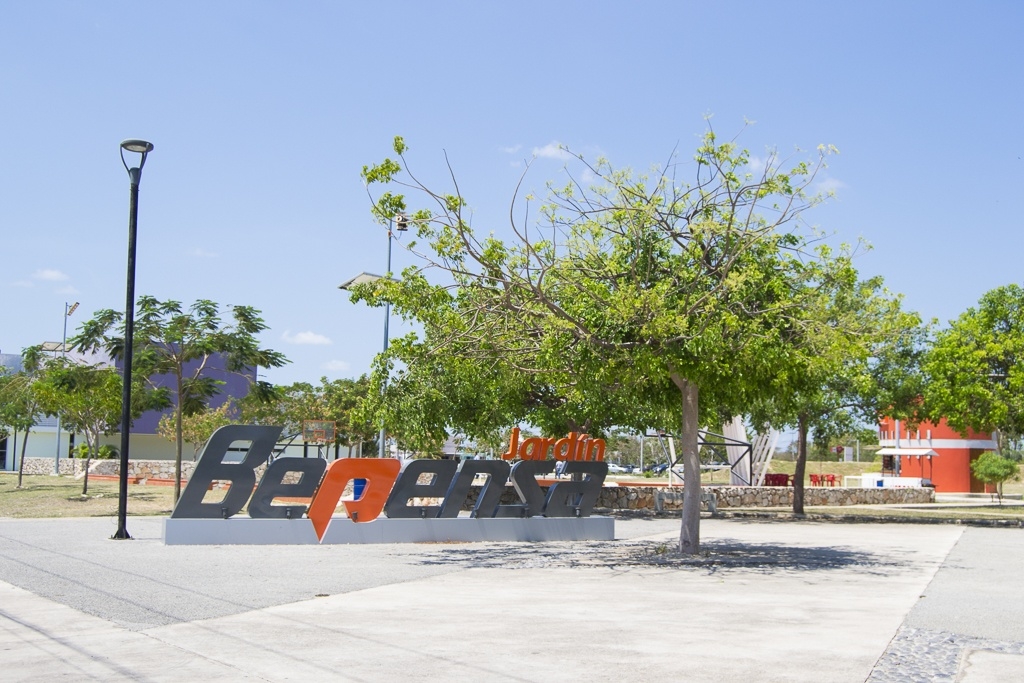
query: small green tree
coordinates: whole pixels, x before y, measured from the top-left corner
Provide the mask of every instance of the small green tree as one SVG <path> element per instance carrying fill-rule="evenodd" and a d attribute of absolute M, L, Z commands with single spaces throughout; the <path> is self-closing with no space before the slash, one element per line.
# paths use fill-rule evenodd
<path fill-rule="evenodd" d="M 938 334 L 925 359 L 924 369 L 927 380 L 924 392 L 924 406 L 932 422 L 945 417 L 950 426 L 964 434 L 969 428 L 982 432 L 998 430 L 1000 450 L 1009 442 L 1024 438 L 1024 287 L 1012 284 L 993 289 L 982 296 L 977 307 L 970 308 Z"/>
<path fill-rule="evenodd" d="M 115 368 L 108 366 L 80 364 L 66 359 L 57 359 L 49 362 L 37 388 L 41 407 L 47 414 L 58 414 L 69 430 L 82 434 L 86 437 L 87 450 L 82 495 L 88 495 L 88 473 L 92 458 L 100 455 L 100 437 L 117 431 L 120 427 L 122 399 L 122 376 Z M 165 407 L 167 403 L 166 394 L 146 389 L 144 378 L 137 377 L 133 389 L 131 417 L 136 417 L 146 410 Z"/>
<path fill-rule="evenodd" d="M 23 483 L 23 470 L 28 439 L 32 428 L 36 425 L 40 412 L 39 398 L 36 385 L 43 370 L 44 360 L 40 345 L 24 349 L 22 356 L 22 370 L 17 373 L 0 375 L 0 425 L 24 434 L 21 444 L 21 453 L 19 459 L 17 488 L 21 488 Z"/>
<path fill-rule="evenodd" d="M 153 386 L 160 375 L 172 377 L 169 389 L 174 398 L 175 440 L 176 447 L 174 501 L 180 497 L 180 489 L 183 437 L 183 417 L 203 411 L 210 398 L 219 393 L 223 382 L 210 377 L 206 372 L 212 356 L 220 354 L 225 358 L 225 370 L 250 380 L 250 393 L 266 398 L 274 391 L 270 384 L 255 380 L 255 367 L 280 367 L 288 362 L 284 355 L 270 349 L 260 348 L 256 335 L 268 328 L 256 309 L 246 306 L 230 306 L 232 321 L 227 323 L 221 319 L 218 304 L 208 300 L 198 300 L 186 309 L 177 301 L 160 301 L 150 296 L 139 297 L 134 326 L 134 373 L 150 379 Z M 123 313 L 108 309 L 97 312 L 93 318 L 82 325 L 78 334 L 70 340 L 71 348 L 91 352 L 101 349 L 116 358 L 123 358 L 124 348 Z"/>
<path fill-rule="evenodd" d="M 182 438 L 193 446 L 193 461 L 197 460 L 198 452 L 214 432 L 221 427 L 237 423 L 237 410 L 230 399 L 217 408 L 208 407 L 200 412 L 183 416 L 182 423 Z M 175 414 L 166 414 L 160 420 L 157 427 L 157 433 L 173 443 L 177 443 L 177 434 Z"/>
<path fill-rule="evenodd" d="M 300 433 L 304 420 L 330 420 L 336 423 L 335 445 L 356 447 L 357 451 L 363 443 L 374 440 L 376 436 L 376 427 L 362 416 L 361 406 L 369 390 L 369 379 L 364 375 L 357 379 L 342 379 L 332 380 L 322 377 L 319 385 L 301 382 L 275 388 L 275 396 L 268 402 L 252 395 L 247 396 L 239 402 L 241 422 L 282 426 L 285 433 Z"/>
<path fill-rule="evenodd" d="M 1016 480 L 1020 477 L 1019 467 L 1017 463 L 992 451 L 986 451 L 970 463 L 971 471 L 976 478 L 986 484 L 995 484 L 999 503 L 1002 504 L 1003 483 L 1008 480 Z"/>

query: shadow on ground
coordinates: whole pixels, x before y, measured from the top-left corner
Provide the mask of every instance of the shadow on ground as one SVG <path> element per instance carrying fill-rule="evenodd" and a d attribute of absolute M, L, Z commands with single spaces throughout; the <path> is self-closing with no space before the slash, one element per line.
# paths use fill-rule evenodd
<path fill-rule="evenodd" d="M 619 570 L 643 567 L 660 568 L 711 574 L 733 570 L 773 572 L 807 572 L 854 568 L 862 572 L 884 574 L 891 572 L 893 568 L 906 566 L 899 559 L 842 547 L 810 547 L 757 543 L 728 539 L 704 542 L 699 556 L 681 555 L 672 544 L 649 541 L 624 541 L 503 545 L 465 544 L 438 544 L 438 549 L 425 552 L 419 563 L 429 565 L 458 565 L 467 568 L 560 568 L 599 567 Z"/>

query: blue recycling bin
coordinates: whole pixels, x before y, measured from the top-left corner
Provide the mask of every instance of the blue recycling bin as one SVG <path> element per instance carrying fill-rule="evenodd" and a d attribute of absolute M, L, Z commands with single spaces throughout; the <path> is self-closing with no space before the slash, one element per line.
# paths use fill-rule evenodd
<path fill-rule="evenodd" d="M 366 486 L 367 480 L 364 478 L 358 478 L 353 480 L 353 491 L 355 500 L 359 500 L 362 496 Z"/>

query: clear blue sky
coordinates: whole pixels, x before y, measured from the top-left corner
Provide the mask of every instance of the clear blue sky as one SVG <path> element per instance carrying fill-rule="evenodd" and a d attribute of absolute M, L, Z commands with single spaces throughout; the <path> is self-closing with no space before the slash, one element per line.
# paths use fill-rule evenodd
<path fill-rule="evenodd" d="M 730 136 L 753 119 L 740 141 L 755 154 L 832 144 L 841 151 L 822 178 L 838 197 L 807 217 L 842 240 L 867 239 L 875 248 L 858 262 L 863 274 L 879 274 L 926 318 L 952 319 L 992 287 L 1021 281 L 1024 82 L 1024 3 L 1014 2 L 373 2 L 3 2 L 0 9 L 0 351 L 60 338 L 64 302 L 81 301 L 69 331 L 100 308 L 124 309 L 129 181 L 117 153 L 120 140 L 139 136 L 155 143 L 141 183 L 137 292 L 187 302 L 200 298 L 260 308 L 270 328 L 262 340 L 294 361 L 267 376 L 278 383 L 365 373 L 382 342 L 382 311 L 351 303 L 336 285 L 362 271 L 383 272 L 386 234 L 372 223 L 359 169 L 385 156 L 396 133 L 406 137 L 414 165 L 428 177 L 442 177 L 446 151 L 480 228 L 503 221 L 524 159 L 540 154 L 526 181 L 532 189 L 558 179 L 565 161 L 542 156 L 553 142 L 639 170 L 666 159 L 672 149 L 693 150 L 710 112 L 717 131 Z M 412 258 L 398 250 L 392 268 L 399 272 Z"/>

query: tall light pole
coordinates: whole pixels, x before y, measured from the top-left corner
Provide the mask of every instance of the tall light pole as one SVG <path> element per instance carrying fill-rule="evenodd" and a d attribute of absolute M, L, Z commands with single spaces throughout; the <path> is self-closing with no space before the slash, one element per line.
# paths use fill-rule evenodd
<path fill-rule="evenodd" d="M 152 143 L 142 140 L 130 139 L 121 142 L 121 158 L 130 180 L 130 208 L 125 317 L 125 335 L 123 357 L 123 378 L 119 480 L 118 527 L 112 539 L 130 539 L 126 526 L 127 490 L 128 483 L 129 443 L 131 420 L 131 400 L 134 318 L 134 300 L 138 198 L 139 186 L 142 170 L 148 154 L 154 147 Z M 140 154 L 138 166 L 130 167 L 125 158 L 125 151 Z"/>
<path fill-rule="evenodd" d="M 408 218 L 400 212 L 388 220 L 387 260 L 385 273 L 390 274 L 391 270 L 392 240 L 394 231 L 403 232 L 408 230 Z M 356 285 L 372 282 L 381 277 L 365 272 L 338 286 L 343 290 L 349 290 Z M 387 352 L 389 345 L 389 331 L 390 303 L 386 301 L 385 306 L 383 352 Z M 379 457 L 384 459 L 385 455 L 386 428 L 382 425 L 379 435 Z M 388 382 L 385 376 L 384 388 Z"/>
<path fill-rule="evenodd" d="M 72 315 L 79 305 L 78 301 L 70 305 L 65 301 L 65 311 L 63 319 L 63 332 L 61 350 L 62 359 L 66 357 L 66 343 L 67 319 Z M 54 475 L 60 475 L 59 468 L 61 446 L 61 420 L 59 412 L 57 416 L 56 441 L 56 449 Z"/>

